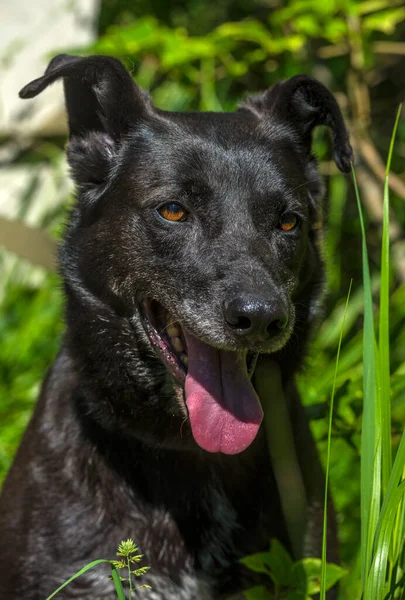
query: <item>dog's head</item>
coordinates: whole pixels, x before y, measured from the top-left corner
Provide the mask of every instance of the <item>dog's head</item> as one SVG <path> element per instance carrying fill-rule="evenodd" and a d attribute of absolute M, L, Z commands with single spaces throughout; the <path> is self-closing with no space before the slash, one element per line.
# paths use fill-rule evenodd
<path fill-rule="evenodd" d="M 79 193 L 79 200 L 67 238 L 69 259 L 64 262 L 65 277 L 81 282 L 80 286 L 142 330 L 141 340 L 164 364 L 174 386 L 185 390 L 185 402 L 195 441 L 209 452 L 239 453 L 255 438 L 262 416 L 261 406 L 248 376 L 257 355 L 301 348 L 314 312 L 322 276 L 322 266 L 317 245 L 322 186 L 311 149 L 312 131 L 316 125 L 328 125 L 332 130 L 335 162 L 342 171 L 349 171 L 352 153 L 344 123 L 335 99 L 323 85 L 308 76 L 296 76 L 245 102 L 235 113 L 171 113 L 156 109 L 117 59 L 101 56 L 83 58 L 61 55 L 52 60 L 44 76 L 28 84 L 19 95 L 30 98 L 61 77 L 64 81 L 70 136 L 67 155 Z"/>

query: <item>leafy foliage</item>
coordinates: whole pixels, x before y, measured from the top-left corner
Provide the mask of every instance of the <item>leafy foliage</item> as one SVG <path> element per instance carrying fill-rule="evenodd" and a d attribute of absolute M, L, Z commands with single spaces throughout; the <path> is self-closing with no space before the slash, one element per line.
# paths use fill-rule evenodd
<path fill-rule="evenodd" d="M 254 18 L 255 10 L 237 11 L 238 20 L 223 22 L 207 30 L 203 19 L 197 31 L 195 22 L 188 21 L 186 26 L 172 27 L 156 19 L 153 12 L 132 9 L 133 20 L 128 14 L 115 16 L 118 23 L 105 28 L 105 32 L 90 50 L 119 57 L 131 68 L 138 82 L 152 91 L 156 103 L 170 109 L 195 108 L 206 110 L 233 108 L 237 97 L 244 93 L 269 86 L 276 80 L 304 71 L 311 71 L 321 57 L 336 90 L 345 88 L 344 76 L 350 64 L 352 48 L 360 35 L 368 68 L 375 67 L 379 59 L 372 46 L 376 37 L 394 34 L 405 19 L 404 9 L 401 4 L 385 0 L 374 2 L 367 0 L 335 0 L 327 3 L 314 0 L 295 0 L 287 3 L 276 3 L 265 12 L 257 10 L 261 18 Z M 214 7 L 214 2 L 206 2 L 204 12 Z M 195 30 L 194 36 L 189 32 L 190 26 Z"/>
<path fill-rule="evenodd" d="M 7 469 L 31 414 L 33 404 L 39 392 L 41 382 L 58 349 L 63 326 L 61 315 L 62 300 L 58 282 L 55 276 L 46 276 L 38 289 L 32 284 L 24 284 L 19 275 L 8 282 L 0 313 L 0 383 L 0 422 L 2 423 L 0 437 L 0 477 Z"/>
<path fill-rule="evenodd" d="M 269 551 L 264 553 L 257 553 L 244 558 L 241 562 L 251 570 L 258 573 L 262 573 L 268 576 L 271 583 L 272 592 L 264 586 L 257 586 L 244 592 L 246 600 L 269 600 L 273 599 L 286 600 L 294 600 L 310 598 L 320 592 L 321 578 L 321 559 L 313 558 L 306 558 L 294 562 L 288 553 L 275 538 L 271 542 Z M 340 579 L 346 575 L 346 571 L 337 565 L 329 564 L 326 567 L 326 589 L 333 587 Z"/>

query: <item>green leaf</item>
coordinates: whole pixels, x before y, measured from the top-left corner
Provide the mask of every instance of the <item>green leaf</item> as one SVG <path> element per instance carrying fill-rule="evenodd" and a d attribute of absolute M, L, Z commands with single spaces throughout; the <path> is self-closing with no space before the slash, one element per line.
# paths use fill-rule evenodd
<path fill-rule="evenodd" d="M 405 20 L 405 8 L 401 7 L 402 8 L 391 8 L 387 10 L 378 12 L 365 17 L 363 21 L 363 25 L 364 31 L 370 32 L 375 31 L 381 31 L 389 35 L 394 33 L 397 26 Z"/>
<path fill-rule="evenodd" d="M 274 595 L 269 592 L 264 586 L 256 586 L 248 590 L 245 590 L 243 593 L 246 599 L 247 600 L 274 600 Z"/>
<path fill-rule="evenodd" d="M 267 554 L 266 564 L 268 565 L 277 583 L 283 586 L 288 586 L 290 582 L 290 575 L 293 564 L 292 558 L 282 544 L 276 539 L 272 539 L 269 552 Z"/>
<path fill-rule="evenodd" d="M 294 563 L 291 572 L 290 586 L 294 587 L 301 593 L 312 595 L 320 592 L 320 586 L 322 562 L 321 559 L 313 558 L 306 558 Z M 347 571 L 341 567 L 329 562 L 326 566 L 326 583 L 325 587 L 327 591 L 332 587 L 343 577 L 347 574 Z"/>
<path fill-rule="evenodd" d="M 257 553 L 241 559 L 241 562 L 251 570 L 256 572 L 270 574 L 271 572 L 272 578 L 277 584 L 284 586 L 288 586 L 290 582 L 290 575 L 293 562 L 291 557 L 280 542 L 276 539 L 272 539 L 271 542 L 269 551 L 265 553 Z"/>
<path fill-rule="evenodd" d="M 355 5 L 356 9 L 356 13 L 360 15 L 379 11 L 390 7 L 391 0 L 364 0 L 356 4 Z"/>
<path fill-rule="evenodd" d="M 250 555 L 241 559 L 240 562 L 249 568 L 252 572 L 263 573 L 269 575 L 270 568 L 267 564 L 268 558 L 268 553 L 255 553 L 257 554 Z"/>

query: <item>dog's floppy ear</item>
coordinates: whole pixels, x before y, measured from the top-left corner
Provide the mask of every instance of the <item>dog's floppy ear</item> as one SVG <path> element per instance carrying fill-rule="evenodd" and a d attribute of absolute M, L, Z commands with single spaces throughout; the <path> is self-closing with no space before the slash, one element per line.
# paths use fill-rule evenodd
<path fill-rule="evenodd" d="M 248 100 L 247 107 L 262 117 L 270 115 L 281 121 L 294 130 L 300 137 L 309 156 L 311 152 L 312 132 L 317 125 L 326 125 L 331 129 L 333 138 L 333 155 L 337 166 L 343 172 L 350 172 L 353 154 L 348 135 L 341 112 L 335 98 L 325 86 L 315 79 L 305 75 L 297 75 L 285 81 L 280 82 L 261 95 Z"/>
<path fill-rule="evenodd" d="M 122 139 L 129 129 L 145 116 L 150 105 L 148 96 L 135 84 L 130 75 L 121 62 L 115 58 L 101 55 L 82 57 L 61 54 L 52 59 L 44 75 L 27 84 L 20 92 L 20 98 L 33 98 L 58 79 L 63 78 L 70 138 L 68 150 L 68 159 L 72 169 L 73 177 L 79 185 L 96 184 L 104 181 L 111 166 L 111 162 Z"/>

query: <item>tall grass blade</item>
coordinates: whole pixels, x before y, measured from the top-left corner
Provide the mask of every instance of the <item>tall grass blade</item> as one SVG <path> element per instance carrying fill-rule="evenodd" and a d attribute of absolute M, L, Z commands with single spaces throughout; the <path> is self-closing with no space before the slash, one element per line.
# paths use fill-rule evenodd
<path fill-rule="evenodd" d="M 372 296 L 369 266 L 364 222 L 358 187 L 354 169 L 352 165 L 352 172 L 358 208 L 362 238 L 363 287 L 364 293 L 364 320 L 363 343 L 363 390 L 364 396 L 361 446 L 361 531 L 362 579 L 363 597 L 367 599 L 367 575 L 371 561 L 373 541 L 379 514 L 381 475 L 377 467 L 381 462 L 380 458 L 381 446 L 381 439 L 378 431 L 380 422 L 377 415 L 375 338 L 373 315 Z"/>
<path fill-rule="evenodd" d="M 117 596 L 118 600 L 126 600 L 125 592 L 124 591 L 119 574 L 117 570 L 111 563 L 111 561 L 104 559 L 98 559 L 88 564 L 67 580 L 50 595 L 45 600 L 50 600 L 64 588 L 87 571 L 96 566 L 103 563 L 108 563 L 111 568 L 112 579 L 114 583 Z"/>
<path fill-rule="evenodd" d="M 405 572 L 405 499 L 402 499 L 401 504 L 398 508 L 396 523 L 394 528 L 393 541 L 393 563 L 398 565 L 402 570 L 402 572 Z M 405 480 L 405 452 L 402 461 L 402 480 Z M 400 560 L 402 555 L 402 561 Z M 405 581 L 404 586 L 405 588 Z"/>
<path fill-rule="evenodd" d="M 121 581 L 120 576 L 117 570 L 114 566 L 111 565 L 112 577 L 117 595 L 118 600 L 126 600 L 126 599 L 123 587 Z"/>
<path fill-rule="evenodd" d="M 398 549 L 395 557 L 395 561 L 397 560 L 404 541 L 403 523 L 401 518 L 402 512 L 403 495 L 397 495 L 398 490 L 405 482 L 401 481 L 404 475 L 405 461 L 405 432 L 403 432 L 387 487 L 376 532 L 376 538 L 375 551 L 373 559 L 373 565 L 370 571 L 369 580 L 369 590 L 382 589 L 382 579 L 385 582 L 387 575 L 387 549 L 384 544 L 384 533 L 382 533 L 383 528 L 387 526 L 388 512 L 392 516 L 393 524 L 392 534 L 397 536 L 398 540 Z M 398 503 L 394 511 L 395 506 L 392 499 L 398 496 Z M 399 522 L 400 527 L 400 531 L 394 531 Z M 375 598 L 381 597 L 376 595 Z"/>
<path fill-rule="evenodd" d="M 392 134 L 386 167 L 384 190 L 381 268 L 380 297 L 379 338 L 379 368 L 381 396 L 380 395 L 382 460 L 382 486 L 384 494 L 387 488 L 392 466 L 391 433 L 390 377 L 389 302 L 390 280 L 389 245 L 389 179 L 394 143 L 402 107 L 398 109 Z"/>
<path fill-rule="evenodd" d="M 326 570 L 327 560 L 326 556 L 327 552 L 327 516 L 329 474 L 331 449 L 331 439 L 334 401 L 340 354 L 345 322 L 352 286 L 352 282 L 351 280 L 348 292 L 341 327 L 335 366 L 335 372 L 333 381 L 329 413 L 329 424 L 328 429 L 327 452 L 325 478 L 325 488 L 324 503 L 323 526 L 322 553 L 321 577 L 320 600 L 326 600 Z"/>
<path fill-rule="evenodd" d="M 405 494 L 405 480 L 400 485 L 394 489 L 393 493 L 389 496 L 385 505 L 385 509 L 381 516 L 378 535 L 376 539 L 376 550 L 370 570 L 369 583 L 368 587 L 372 592 L 373 596 L 365 596 L 365 600 L 373 598 L 377 600 L 384 600 L 390 588 L 390 583 L 387 579 L 387 569 L 390 546 L 397 513 Z"/>
<path fill-rule="evenodd" d="M 110 561 L 105 559 L 98 559 L 86 565 L 54 591 L 53 593 L 46 598 L 46 600 L 50 600 L 58 593 L 64 588 L 77 578 L 84 574 L 87 571 L 97 565 L 102 563 L 106 563 L 110 564 Z"/>

